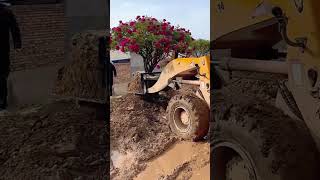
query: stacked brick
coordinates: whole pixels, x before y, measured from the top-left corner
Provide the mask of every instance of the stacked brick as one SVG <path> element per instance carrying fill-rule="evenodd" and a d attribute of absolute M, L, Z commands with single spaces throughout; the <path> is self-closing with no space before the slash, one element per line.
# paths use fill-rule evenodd
<path fill-rule="evenodd" d="M 53 65 L 57 64 L 65 60 L 65 51 L 64 53 L 65 46 L 66 20 L 64 10 L 64 4 L 60 3 L 61 4 L 50 4 L 28 5 L 15 5 L 11 7 L 15 15 L 20 26 L 22 37 L 22 41 L 23 49 L 19 51 L 12 50 L 11 57 L 11 68 L 13 71 L 17 71 L 35 68 L 44 66 Z"/>

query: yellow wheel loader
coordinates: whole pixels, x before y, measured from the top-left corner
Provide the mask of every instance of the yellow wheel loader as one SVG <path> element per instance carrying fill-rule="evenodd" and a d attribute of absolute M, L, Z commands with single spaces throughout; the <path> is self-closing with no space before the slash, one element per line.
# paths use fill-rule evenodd
<path fill-rule="evenodd" d="M 250 97 L 246 97 L 240 92 L 228 102 L 224 108 L 217 109 L 213 115 L 213 124 L 210 128 L 211 142 L 211 177 L 216 180 L 314 180 L 319 179 L 320 162 L 319 158 L 320 146 L 320 75 L 320 20 L 320 0 L 241 0 L 216 0 L 211 2 L 211 35 L 212 39 L 211 50 L 212 76 L 213 84 L 220 83 L 213 91 L 223 91 L 231 82 L 229 77 L 236 73 L 284 75 L 284 79 L 278 82 L 278 93 L 274 102 L 269 103 L 256 99 L 249 102 Z M 216 99 L 212 98 L 212 104 Z M 257 75 L 252 78 L 261 77 Z"/>
<path fill-rule="evenodd" d="M 209 125 L 210 87 L 210 57 L 208 56 L 197 58 L 178 58 L 171 61 L 167 64 L 161 72 L 155 73 L 141 73 L 141 84 L 143 88 L 143 95 L 155 94 L 170 88 L 177 90 L 186 84 L 195 86 L 196 91 L 191 93 L 176 94 L 169 102 L 167 109 L 166 117 L 169 122 L 171 130 L 177 135 L 183 139 L 193 140 L 196 141 L 206 136 L 208 132 Z"/>

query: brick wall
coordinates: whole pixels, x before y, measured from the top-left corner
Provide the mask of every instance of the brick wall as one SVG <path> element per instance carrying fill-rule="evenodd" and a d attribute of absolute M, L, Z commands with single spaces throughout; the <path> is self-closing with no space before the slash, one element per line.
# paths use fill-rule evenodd
<path fill-rule="evenodd" d="M 22 37 L 22 44 L 23 48 L 19 51 L 11 51 L 11 57 L 12 71 L 16 71 L 29 69 L 51 65 L 55 65 L 64 60 L 65 35 L 66 31 L 66 21 L 63 4 L 43 4 L 39 5 L 16 5 L 11 7 L 16 16 L 20 26 Z"/>
<path fill-rule="evenodd" d="M 130 82 L 131 78 L 131 68 L 130 63 L 116 63 L 114 64 L 117 71 L 117 77 L 114 78 L 114 84 L 125 83 Z"/>

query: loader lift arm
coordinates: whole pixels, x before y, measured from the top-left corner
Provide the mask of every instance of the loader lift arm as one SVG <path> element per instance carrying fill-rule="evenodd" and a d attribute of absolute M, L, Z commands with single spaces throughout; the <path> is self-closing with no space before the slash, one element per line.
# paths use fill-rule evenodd
<path fill-rule="evenodd" d="M 152 87 L 148 88 L 146 93 L 154 93 L 159 92 L 164 89 L 173 81 L 174 81 L 173 78 L 178 77 L 195 76 L 199 75 L 199 80 L 199 81 L 204 80 L 208 83 L 209 83 L 210 75 L 210 65 L 209 58 L 205 57 L 201 57 L 203 58 L 181 58 L 175 59 L 168 63 L 164 69 L 161 73 L 157 81 Z M 197 80 L 193 81 L 182 80 L 178 81 L 177 82 L 197 85 L 195 84 L 200 84 L 200 82 L 196 82 Z"/>

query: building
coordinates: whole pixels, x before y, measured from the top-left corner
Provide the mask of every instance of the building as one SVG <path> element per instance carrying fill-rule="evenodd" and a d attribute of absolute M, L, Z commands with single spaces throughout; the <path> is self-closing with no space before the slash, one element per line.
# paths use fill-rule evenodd
<path fill-rule="evenodd" d="M 131 57 L 129 53 L 123 53 L 120 51 L 111 50 L 110 53 L 110 59 L 113 64 L 114 64 L 117 71 L 117 76 L 114 81 L 114 84 L 118 84 L 127 83 L 131 80 L 131 67 L 130 65 L 131 61 Z"/>
<path fill-rule="evenodd" d="M 130 53 L 124 53 L 120 51 L 112 50 L 110 52 L 110 60 L 114 63 L 130 63 L 130 57 L 131 59 Z"/>
<path fill-rule="evenodd" d="M 24 104 L 32 104 L 45 103 L 50 98 L 50 94 L 56 78 L 57 70 L 64 64 L 68 62 L 69 56 L 69 52 L 70 39 L 75 33 L 87 30 L 105 30 L 109 29 L 108 6 L 107 1 L 68 0 L 13 0 L 11 8 L 16 16 L 21 29 L 23 50 L 17 51 L 11 51 L 11 65 L 12 72 L 9 78 L 9 106 L 18 106 Z"/>

